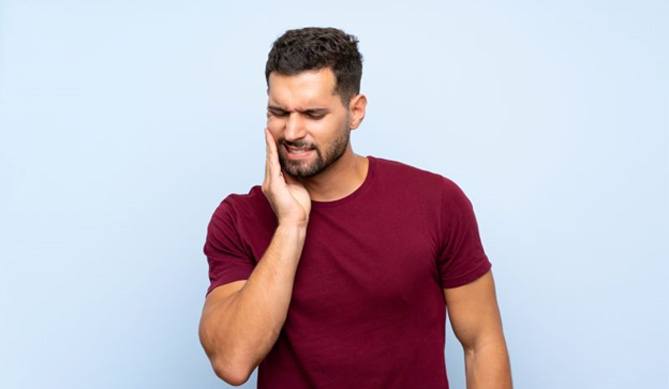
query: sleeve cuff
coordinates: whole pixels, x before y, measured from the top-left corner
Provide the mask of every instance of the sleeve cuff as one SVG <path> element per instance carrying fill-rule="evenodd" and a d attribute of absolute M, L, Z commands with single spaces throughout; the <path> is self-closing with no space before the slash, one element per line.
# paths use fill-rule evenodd
<path fill-rule="evenodd" d="M 464 285 L 474 281 L 479 278 L 485 274 L 491 269 L 492 265 L 490 261 L 486 259 L 481 262 L 478 266 L 468 273 L 462 276 L 453 279 L 447 280 L 442 280 L 442 284 L 443 288 L 452 288 Z"/>

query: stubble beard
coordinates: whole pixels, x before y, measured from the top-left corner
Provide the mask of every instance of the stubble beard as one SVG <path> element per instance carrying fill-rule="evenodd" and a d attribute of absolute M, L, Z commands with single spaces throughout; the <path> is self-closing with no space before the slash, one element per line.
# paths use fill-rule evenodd
<path fill-rule="evenodd" d="M 350 140 L 350 129 L 344 128 L 341 135 L 335 139 L 327 150 L 324 155 L 318 147 L 314 148 L 315 158 L 303 160 L 294 160 L 289 158 L 285 155 L 287 152 L 282 144 L 280 147 L 279 159 L 282 169 L 292 176 L 299 178 L 309 178 L 314 176 L 326 169 L 340 158 L 345 152 Z"/>

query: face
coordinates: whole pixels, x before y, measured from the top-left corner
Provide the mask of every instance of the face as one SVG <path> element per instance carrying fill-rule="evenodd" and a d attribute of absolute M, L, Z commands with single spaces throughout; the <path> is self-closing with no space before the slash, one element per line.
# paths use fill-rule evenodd
<path fill-rule="evenodd" d="M 269 77 L 267 122 L 267 126 L 277 142 L 280 165 L 290 175 L 301 178 L 308 178 L 316 175 L 338 160 L 350 147 L 349 143 L 351 127 L 351 112 L 342 102 L 340 96 L 334 93 L 336 78 L 330 67 L 315 71 L 307 71 L 291 76 L 282 75 L 272 72 Z"/>

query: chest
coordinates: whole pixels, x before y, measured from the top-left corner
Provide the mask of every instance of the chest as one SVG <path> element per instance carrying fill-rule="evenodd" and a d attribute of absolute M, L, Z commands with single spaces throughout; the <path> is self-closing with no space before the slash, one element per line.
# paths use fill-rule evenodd
<path fill-rule="evenodd" d="M 391 214 L 366 215 L 362 214 L 333 218 L 325 216 L 311 219 L 305 243 L 295 279 L 288 320 L 288 325 L 291 318 L 313 319 L 319 321 L 339 321 L 343 323 L 375 318 L 381 315 L 406 315 L 422 303 L 427 295 L 439 288 L 435 258 L 436 252 L 430 229 L 421 219 L 395 212 Z"/>

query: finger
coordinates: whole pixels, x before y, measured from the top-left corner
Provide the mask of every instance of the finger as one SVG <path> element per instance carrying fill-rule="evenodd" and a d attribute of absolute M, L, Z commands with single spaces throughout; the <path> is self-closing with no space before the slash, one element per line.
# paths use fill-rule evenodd
<path fill-rule="evenodd" d="M 267 130 L 269 138 L 269 146 L 270 150 L 269 154 L 270 162 L 270 171 L 273 175 L 280 176 L 282 175 L 281 168 L 278 157 L 277 145 L 271 133 Z"/>
<path fill-rule="evenodd" d="M 270 163 L 270 148 L 269 144 L 270 142 L 269 138 L 268 129 L 266 128 L 265 127 L 264 134 L 266 150 L 265 172 L 265 181 L 269 180 L 271 176 Z"/>

